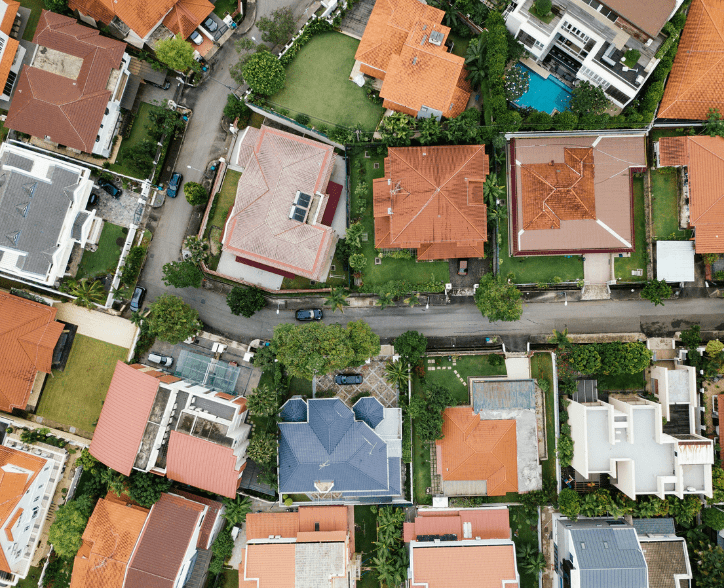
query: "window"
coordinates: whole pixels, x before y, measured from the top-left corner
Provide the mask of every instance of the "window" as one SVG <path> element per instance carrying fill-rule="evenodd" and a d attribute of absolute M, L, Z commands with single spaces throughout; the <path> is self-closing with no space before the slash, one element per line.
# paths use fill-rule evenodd
<path fill-rule="evenodd" d="M 610 83 L 606 81 L 603 77 L 597 74 L 588 68 L 583 65 L 578 72 L 595 84 L 599 86 L 605 90 L 610 86 Z"/>
<path fill-rule="evenodd" d="M 563 21 L 562 28 L 567 31 L 586 42 L 590 41 L 590 37 L 582 31 L 567 21 Z"/>
<path fill-rule="evenodd" d="M 33 502 L 37 502 L 39 500 L 40 496 L 36 496 L 33 501 Z"/>

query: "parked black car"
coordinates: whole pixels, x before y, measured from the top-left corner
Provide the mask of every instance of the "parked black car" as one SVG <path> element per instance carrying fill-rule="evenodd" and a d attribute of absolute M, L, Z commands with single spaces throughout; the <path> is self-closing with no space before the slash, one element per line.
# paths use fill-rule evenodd
<path fill-rule="evenodd" d="M 300 321 L 305 321 L 322 320 L 323 316 L 323 311 L 320 309 L 305 309 L 296 311 L 296 319 Z"/>
<path fill-rule="evenodd" d="M 170 87 L 171 83 L 167 80 L 165 80 L 163 84 L 158 84 L 151 82 L 147 82 L 151 85 L 155 87 L 159 88 L 163 90 L 168 90 Z"/>
<path fill-rule="evenodd" d="M 98 186 L 109 194 L 115 198 L 119 198 L 122 194 L 122 190 L 117 187 L 112 183 L 108 181 L 103 179 L 98 179 Z"/>
<path fill-rule="evenodd" d="M 362 375 L 356 374 L 340 374 L 335 376 L 335 383 L 338 385 L 352 385 L 361 384 L 363 380 Z"/>
<path fill-rule="evenodd" d="M 146 289 L 139 286 L 135 288 L 130 304 L 130 310 L 133 312 L 138 312 L 142 306 L 146 293 Z"/>
<path fill-rule="evenodd" d="M 212 18 L 214 17 L 209 16 L 203 23 L 203 27 L 210 32 L 214 32 L 218 29 L 218 25 L 216 21 Z"/>
<path fill-rule="evenodd" d="M 87 207 L 89 207 L 93 206 L 97 204 L 99 198 L 97 193 L 93 192 L 92 191 L 89 197 Z"/>

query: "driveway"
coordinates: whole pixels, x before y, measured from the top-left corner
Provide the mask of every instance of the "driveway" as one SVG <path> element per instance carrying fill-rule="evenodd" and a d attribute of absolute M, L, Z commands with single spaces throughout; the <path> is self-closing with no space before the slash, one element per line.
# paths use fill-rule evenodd
<path fill-rule="evenodd" d="M 136 335 L 137 327 L 127 320 L 120 317 L 83 308 L 70 303 L 62 303 L 55 306 L 57 310 L 56 319 L 73 324 L 78 326 L 77 334 L 86 336 L 129 349 Z"/>
<path fill-rule="evenodd" d="M 94 191 L 98 196 L 98 201 L 95 207 L 96 215 L 105 220 L 119 226 L 128 227 L 131 223 L 138 224 L 144 209 L 144 205 L 138 201 L 142 198 L 139 193 L 124 189 L 122 195 L 118 198 L 114 198 L 109 194 L 103 190 L 96 187 Z"/>
<path fill-rule="evenodd" d="M 351 406 L 351 400 L 360 393 L 367 393 L 376 398 L 386 407 L 398 407 L 398 393 L 385 379 L 385 366 L 389 358 L 383 357 L 374 358 L 370 363 L 357 368 L 344 370 L 323 376 L 317 379 L 317 390 L 334 391 L 338 397 Z M 341 373 L 351 373 L 354 372 L 361 373 L 364 381 L 358 385 L 337 385 L 334 381 L 334 375 Z"/>

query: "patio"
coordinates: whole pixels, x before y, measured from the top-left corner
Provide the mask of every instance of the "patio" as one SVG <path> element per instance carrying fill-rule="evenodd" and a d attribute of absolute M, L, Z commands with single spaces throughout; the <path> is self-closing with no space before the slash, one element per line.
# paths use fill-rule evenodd
<path fill-rule="evenodd" d="M 351 400 L 361 393 L 366 393 L 376 398 L 387 408 L 393 408 L 398 406 L 398 393 L 384 378 L 385 365 L 390 358 L 384 357 L 377 357 L 367 364 L 357 368 L 351 368 L 322 376 L 317 379 L 317 390 L 334 391 L 336 396 L 352 407 Z M 354 373 L 361 373 L 363 377 L 362 383 L 358 385 L 347 385 L 341 386 L 334 383 L 334 376 L 340 373 Z"/>

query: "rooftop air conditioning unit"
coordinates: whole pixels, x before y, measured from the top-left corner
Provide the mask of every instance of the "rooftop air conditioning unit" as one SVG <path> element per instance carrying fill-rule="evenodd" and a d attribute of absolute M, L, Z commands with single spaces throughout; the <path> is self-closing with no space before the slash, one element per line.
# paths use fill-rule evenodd
<path fill-rule="evenodd" d="M 432 44 L 437 46 L 441 46 L 444 38 L 444 34 L 441 32 L 437 31 L 433 31 L 430 33 L 429 42 Z"/>

